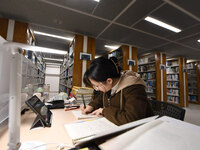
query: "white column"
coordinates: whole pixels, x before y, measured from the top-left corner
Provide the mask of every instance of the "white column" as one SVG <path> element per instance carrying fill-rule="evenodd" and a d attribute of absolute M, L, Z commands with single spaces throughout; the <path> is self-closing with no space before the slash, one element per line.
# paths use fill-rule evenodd
<path fill-rule="evenodd" d="M 85 86 L 83 82 L 83 77 L 86 70 L 86 65 L 87 61 L 85 60 L 81 60 L 83 61 L 82 66 L 82 87 L 86 87 Z M 87 53 L 87 43 L 88 37 L 86 36 L 84 36 L 83 47 L 83 52 L 86 53 Z"/>
<path fill-rule="evenodd" d="M 132 60 L 132 46 L 129 46 L 129 59 Z M 132 71 L 132 67 L 133 66 L 129 65 L 129 70 Z"/>
<path fill-rule="evenodd" d="M 14 20 L 10 20 L 9 18 L 8 26 L 7 35 L 6 39 L 9 41 L 13 41 L 14 30 L 15 22 Z"/>

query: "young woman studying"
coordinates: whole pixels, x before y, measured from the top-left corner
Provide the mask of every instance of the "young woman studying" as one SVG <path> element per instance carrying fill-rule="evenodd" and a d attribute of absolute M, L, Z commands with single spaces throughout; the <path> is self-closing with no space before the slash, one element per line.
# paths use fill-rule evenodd
<path fill-rule="evenodd" d="M 145 90 L 146 85 L 144 81 L 140 77 L 140 75 L 132 71 L 125 71 L 121 72 L 121 68 L 119 66 L 117 62 L 117 58 L 113 57 L 107 59 L 103 57 L 100 57 L 94 60 L 93 60 L 86 72 L 85 72 L 83 80 L 87 86 L 91 86 L 97 91 L 101 91 L 98 97 L 89 103 L 86 107 L 82 106 L 81 109 L 83 114 L 91 113 L 92 115 L 103 116 L 109 120 L 117 125 L 121 125 L 130 122 L 144 118 L 152 116 L 153 114 L 151 107 L 147 99 L 147 96 Z"/>

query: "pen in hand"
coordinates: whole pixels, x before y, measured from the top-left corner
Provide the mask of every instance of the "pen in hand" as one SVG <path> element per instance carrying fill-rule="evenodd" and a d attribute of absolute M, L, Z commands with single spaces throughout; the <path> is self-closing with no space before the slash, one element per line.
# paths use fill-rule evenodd
<path fill-rule="evenodd" d="M 82 94 L 83 106 L 84 104 L 84 109 L 86 109 L 86 104 L 85 103 L 84 96 Z"/>

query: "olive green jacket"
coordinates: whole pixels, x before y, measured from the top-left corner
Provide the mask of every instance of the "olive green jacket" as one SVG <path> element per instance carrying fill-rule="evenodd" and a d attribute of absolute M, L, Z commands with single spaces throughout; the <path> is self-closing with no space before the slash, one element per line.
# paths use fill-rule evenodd
<path fill-rule="evenodd" d="M 108 98 L 107 94 L 101 92 L 99 96 L 88 104 L 93 107 L 94 107 L 94 110 L 99 108 L 103 108 L 103 116 L 107 118 L 109 120 L 117 125 L 121 125 L 130 122 L 144 118 L 149 117 L 153 115 L 152 109 L 147 99 L 147 96 L 145 91 L 146 85 L 144 81 L 140 78 L 140 75 L 132 71 L 124 71 L 122 75 L 121 74 L 121 79 L 119 83 L 118 87 L 114 94 L 109 98 Z"/>

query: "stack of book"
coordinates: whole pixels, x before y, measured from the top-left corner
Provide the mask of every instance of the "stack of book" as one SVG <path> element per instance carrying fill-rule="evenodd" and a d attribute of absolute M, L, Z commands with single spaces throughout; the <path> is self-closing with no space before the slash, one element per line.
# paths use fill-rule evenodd
<path fill-rule="evenodd" d="M 84 87 L 73 86 L 71 94 L 72 93 L 74 95 L 79 105 L 80 103 L 80 105 L 83 104 L 83 100 L 84 101 L 86 105 L 92 100 L 94 91 L 92 88 Z"/>

